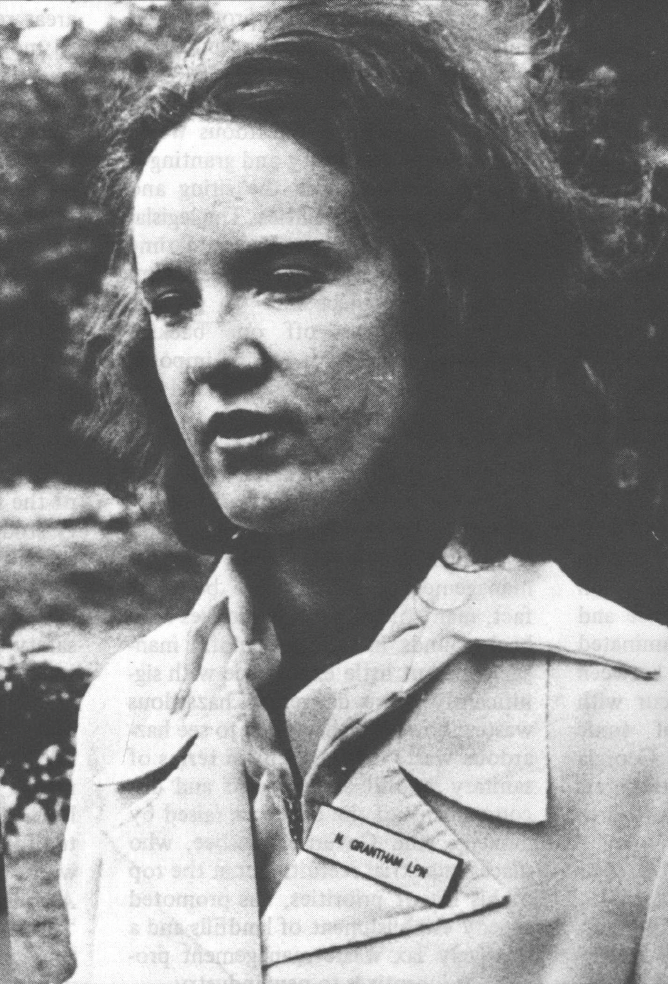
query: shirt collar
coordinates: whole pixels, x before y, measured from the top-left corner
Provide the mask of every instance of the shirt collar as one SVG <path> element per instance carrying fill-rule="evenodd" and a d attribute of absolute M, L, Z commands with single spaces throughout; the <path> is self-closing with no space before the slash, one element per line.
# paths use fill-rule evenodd
<path fill-rule="evenodd" d="M 452 660 L 474 642 L 512 649 L 543 650 L 575 659 L 605 663 L 647 678 L 656 675 L 668 649 L 668 631 L 574 585 L 554 563 L 530 564 L 514 560 L 478 569 L 448 551 L 398 608 L 368 651 L 334 666 L 293 698 L 286 711 L 288 729 L 302 773 L 353 732 L 358 732 L 428 684 Z M 201 729 L 209 727 L 219 707 L 214 678 L 196 681 L 198 713 L 170 713 L 177 681 L 183 678 L 177 658 L 165 673 L 165 653 L 181 653 L 187 623 L 182 619 L 166 625 L 126 653 L 125 660 L 132 670 L 126 727 L 119 723 L 99 784 L 133 782 L 168 764 Z M 480 798 L 467 794 L 463 784 L 447 784 L 442 746 L 432 743 L 421 750 L 422 774 L 434 788 L 449 789 L 460 802 L 480 802 Z M 452 688 L 451 719 L 465 704 L 463 692 L 457 702 Z M 542 699 L 537 684 L 532 696 L 537 707 Z M 482 721 L 486 714 L 482 707 L 477 717 Z"/>
<path fill-rule="evenodd" d="M 285 714 L 298 765 L 308 784 L 336 748 L 416 692 L 424 691 L 418 708 L 410 715 L 398 741 L 400 765 L 422 783 L 469 808 L 518 822 L 537 823 L 546 818 L 548 777 L 547 744 L 547 663 L 536 656 L 543 651 L 579 661 L 602 663 L 647 679 L 658 675 L 661 658 L 668 654 L 668 631 L 576 586 L 554 563 L 531 564 L 513 559 L 486 568 L 476 568 L 446 553 L 390 619 L 369 651 L 334 666 L 292 699 Z M 475 644 L 495 648 L 492 664 L 489 650 L 476 662 L 454 659 Z M 440 672 L 454 660 L 455 664 L 445 676 Z M 499 649 L 509 654 L 499 659 Z M 527 668 L 526 657 L 535 657 Z"/>

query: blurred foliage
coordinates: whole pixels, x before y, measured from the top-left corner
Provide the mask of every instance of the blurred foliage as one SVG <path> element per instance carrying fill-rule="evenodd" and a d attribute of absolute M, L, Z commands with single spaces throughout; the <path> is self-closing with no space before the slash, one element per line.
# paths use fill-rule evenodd
<path fill-rule="evenodd" d="M 49 821 L 53 822 L 58 816 L 65 820 L 68 816 L 71 787 L 71 773 L 75 751 L 73 741 L 77 724 L 79 704 L 90 682 L 90 675 L 82 669 L 67 671 L 47 663 L 19 661 L 0 668 L 0 719 L 3 733 L 0 743 L 0 782 L 18 793 L 15 802 L 8 810 L 5 821 L 5 834 L 17 833 L 17 821 L 22 819 L 28 806 L 37 803 Z"/>
<path fill-rule="evenodd" d="M 628 198 L 639 206 L 653 202 L 668 207 L 668 4 L 663 0 L 560 0 L 553 4 L 531 0 L 539 32 L 557 29 L 563 39 L 535 74 L 548 98 L 545 103 L 550 134 L 564 172 L 576 185 L 593 194 L 613 199 Z M 647 225 L 640 221 L 641 210 L 626 210 L 626 224 L 618 220 L 602 231 L 601 241 L 620 257 L 628 249 L 628 266 L 585 299 L 580 316 L 593 368 L 615 413 L 617 460 L 613 465 L 614 477 L 625 498 L 612 536 L 620 534 L 615 557 L 608 562 L 610 584 L 626 570 L 645 593 L 655 593 L 638 571 L 650 565 L 652 583 L 664 598 L 668 535 L 668 249 L 660 223 Z M 644 247 L 644 262 L 632 262 L 632 256 L 641 257 L 641 243 Z M 664 601 L 662 619 L 668 614 Z"/>
<path fill-rule="evenodd" d="M 85 392 L 65 357 L 70 321 L 98 289 L 111 249 L 110 234 L 101 214 L 91 203 L 91 184 L 104 150 L 99 123 L 125 93 L 149 82 L 164 71 L 211 15 L 208 4 L 175 2 L 159 7 L 130 8 L 126 19 L 112 19 L 105 28 L 94 33 L 75 21 L 56 52 L 46 57 L 44 51 L 21 47 L 22 26 L 4 20 L 0 29 L 0 481 L 22 474 L 38 480 L 54 476 L 83 481 L 104 479 L 104 464 L 87 450 L 85 456 L 70 430 L 71 421 L 84 408 Z"/>
<path fill-rule="evenodd" d="M 0 646 L 14 645 L 13 636 L 17 628 L 38 623 L 56 623 L 78 627 L 81 631 L 107 634 L 117 626 L 138 625 L 140 633 L 166 620 L 188 613 L 211 571 L 211 561 L 184 550 L 170 534 L 139 517 L 127 517 L 128 526 L 119 531 L 117 521 L 110 525 L 102 514 L 95 523 L 90 517 L 99 500 L 96 491 L 90 490 L 74 503 L 57 495 L 59 487 L 54 485 L 48 498 L 43 490 L 28 492 L 21 485 L 25 510 L 19 512 L 14 490 L 0 490 Z M 62 523 L 63 516 L 75 511 L 80 515 L 78 524 Z M 42 502 L 41 512 L 34 500 Z M 56 520 L 52 526 L 44 521 Z M 32 525 L 21 525 L 25 519 Z"/>
<path fill-rule="evenodd" d="M 659 151 L 668 144 L 668 105 L 664 94 L 668 91 L 668 4 L 660 0 L 561 0 L 563 17 L 568 29 L 566 41 L 559 56 L 559 71 L 569 84 L 562 135 L 563 162 L 566 169 L 578 182 L 600 194 L 615 195 L 637 193 L 647 186 Z"/>
<path fill-rule="evenodd" d="M 0 783 L 13 789 L 18 797 L 7 815 L 6 833 L 14 833 L 28 805 L 37 803 L 50 821 L 67 815 L 78 706 L 92 674 L 98 672 L 110 657 L 158 625 L 190 611 L 211 571 L 211 562 L 186 551 L 170 535 L 128 510 L 123 531 L 118 531 L 118 514 L 110 512 L 108 498 L 95 489 L 83 490 L 53 483 L 36 490 L 24 482 L 11 489 L 0 489 Z"/>

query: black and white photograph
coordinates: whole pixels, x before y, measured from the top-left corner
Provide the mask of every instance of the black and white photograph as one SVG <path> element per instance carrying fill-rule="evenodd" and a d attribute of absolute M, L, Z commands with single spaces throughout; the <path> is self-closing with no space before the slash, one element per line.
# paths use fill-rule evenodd
<path fill-rule="evenodd" d="M 0 984 L 668 984 L 668 4 L 663 0 L 0 0 Z"/>

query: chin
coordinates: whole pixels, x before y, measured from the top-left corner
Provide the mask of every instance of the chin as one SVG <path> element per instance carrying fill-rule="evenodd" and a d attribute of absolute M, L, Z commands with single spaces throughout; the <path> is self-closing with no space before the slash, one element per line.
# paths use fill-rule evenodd
<path fill-rule="evenodd" d="M 308 490 L 300 485 L 268 491 L 257 487 L 234 494 L 228 486 L 212 490 L 222 510 L 230 521 L 240 528 L 269 535 L 297 534 L 316 530 L 340 521 L 344 521 L 353 497 L 346 494 L 333 496 L 318 488 L 316 483 L 309 483 Z"/>

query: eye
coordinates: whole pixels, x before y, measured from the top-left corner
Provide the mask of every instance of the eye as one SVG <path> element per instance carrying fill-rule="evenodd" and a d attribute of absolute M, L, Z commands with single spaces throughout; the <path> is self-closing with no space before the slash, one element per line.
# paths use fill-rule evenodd
<path fill-rule="evenodd" d="M 149 312 L 153 317 L 167 321 L 176 321 L 197 305 L 197 300 L 192 293 L 186 290 L 173 288 L 160 291 L 146 301 Z"/>
<path fill-rule="evenodd" d="M 315 294 L 325 281 L 323 274 L 318 271 L 301 267 L 283 267 L 270 271 L 258 279 L 256 289 L 259 294 L 268 295 L 275 301 L 279 303 L 295 303 L 307 299 Z"/>

